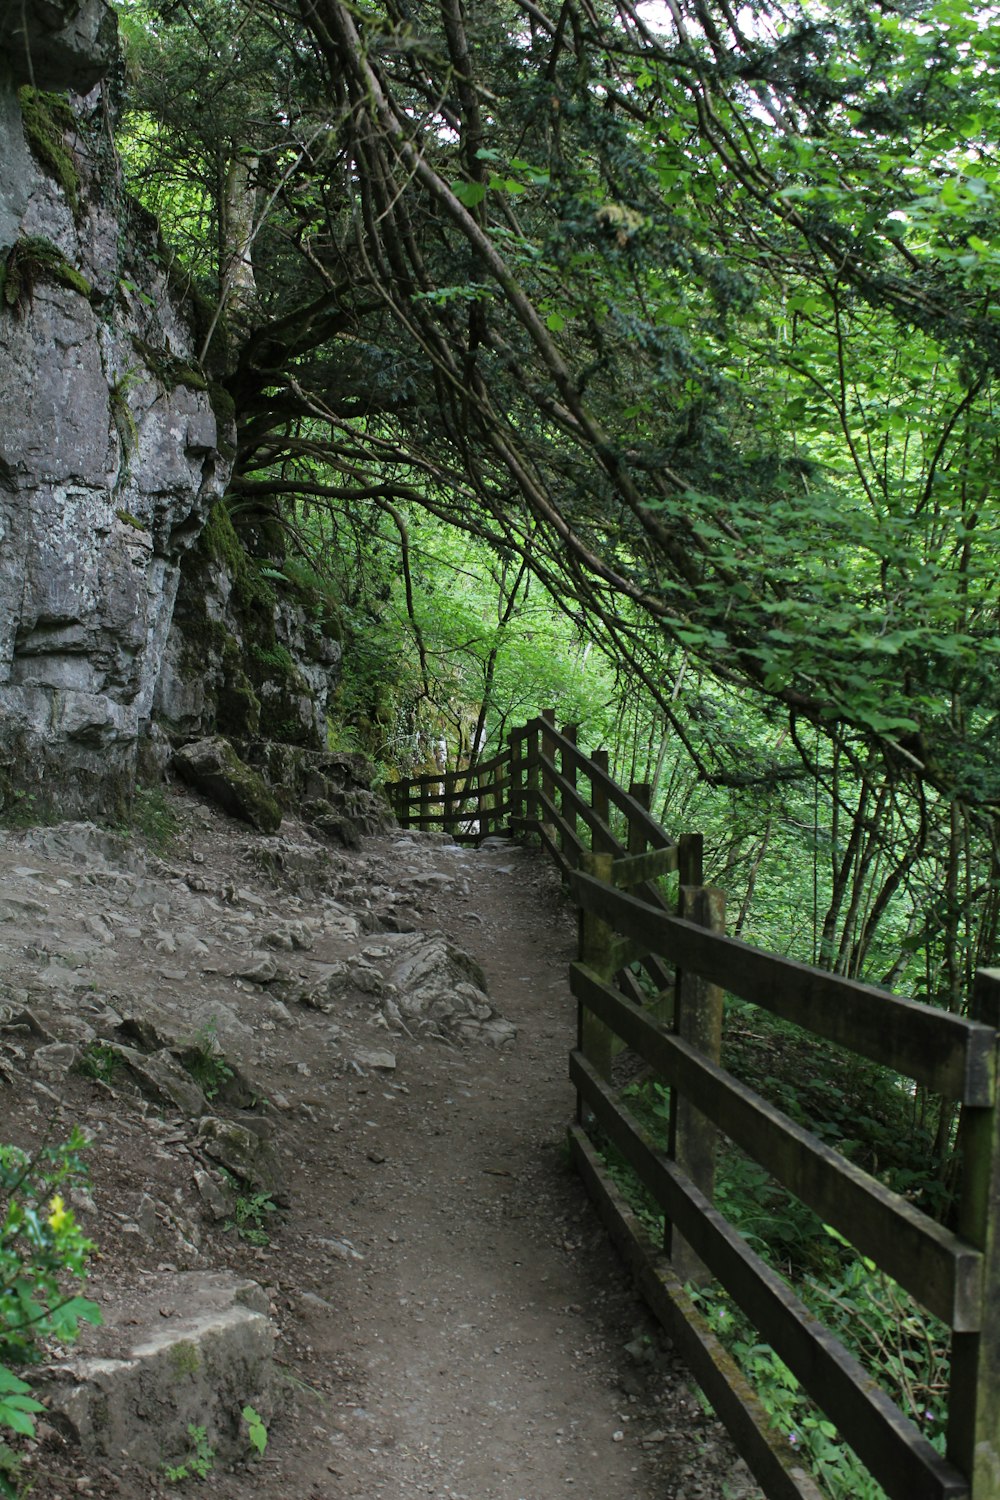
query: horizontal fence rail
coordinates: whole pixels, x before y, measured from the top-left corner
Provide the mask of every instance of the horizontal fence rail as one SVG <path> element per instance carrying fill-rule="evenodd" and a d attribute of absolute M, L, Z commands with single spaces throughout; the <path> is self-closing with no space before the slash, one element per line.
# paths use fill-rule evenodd
<path fill-rule="evenodd" d="M 502 753 L 469 769 L 414 778 L 391 789 L 394 810 L 403 827 L 441 828 L 466 841 L 497 833 L 535 836 L 561 869 L 580 913 L 580 952 L 569 979 L 578 1007 L 578 1038 L 569 1063 L 579 1105 L 569 1141 L 578 1170 L 647 1300 L 685 1357 L 763 1489 L 774 1500 L 822 1500 L 821 1490 L 803 1470 L 684 1287 L 716 1278 L 893 1500 L 1000 1500 L 1000 1112 L 997 1102 L 1000 971 L 979 971 L 968 1019 L 753 947 L 724 933 L 724 895 L 703 885 L 701 838 L 688 833 L 674 840 L 652 815 L 647 785 L 618 786 L 602 752 L 583 753 L 572 727 L 557 729 L 549 711 L 512 732 Z M 796 1122 L 720 1065 L 725 992 L 960 1106 L 958 1196 L 953 1227 L 944 1227 Z M 943 1457 L 858 1360 L 728 1222 L 713 1201 L 716 1146 L 724 1136 L 952 1331 L 947 1456 Z M 670 1092 L 667 1144 L 652 1137 L 615 1084 L 614 1059 L 624 1049 Z M 655 1244 L 611 1177 L 597 1146 L 603 1139 L 621 1155 L 665 1216 L 665 1243 Z M 677 876 L 668 898 L 664 880 Z"/>

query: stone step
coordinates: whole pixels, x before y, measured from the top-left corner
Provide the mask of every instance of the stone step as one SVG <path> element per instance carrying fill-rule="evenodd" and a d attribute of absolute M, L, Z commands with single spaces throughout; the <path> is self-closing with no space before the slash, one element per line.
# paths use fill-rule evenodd
<path fill-rule="evenodd" d="M 274 1331 L 268 1316 L 268 1298 L 259 1284 L 221 1272 L 188 1272 L 147 1277 L 135 1296 L 120 1293 L 105 1325 L 83 1332 L 82 1349 L 64 1362 L 41 1370 L 34 1385 L 48 1405 L 50 1422 L 87 1454 L 112 1459 L 124 1457 L 151 1469 L 182 1463 L 192 1450 L 188 1426 L 201 1427 L 218 1463 L 250 1458 L 252 1451 L 242 1409 L 249 1404 L 267 1424 L 277 1405 L 277 1378 L 273 1360 Z"/>

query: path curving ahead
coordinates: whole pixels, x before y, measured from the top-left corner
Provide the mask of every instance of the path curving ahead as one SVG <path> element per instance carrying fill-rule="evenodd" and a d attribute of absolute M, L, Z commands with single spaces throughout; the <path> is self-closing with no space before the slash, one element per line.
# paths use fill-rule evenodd
<path fill-rule="evenodd" d="M 565 1059 L 575 1036 L 575 1009 L 565 980 L 576 932 L 544 857 L 510 846 L 467 851 L 417 838 L 397 838 L 389 853 L 400 869 L 449 876 L 422 904 L 422 925 L 437 926 L 484 965 L 493 1004 L 519 1028 L 516 1045 L 499 1051 L 479 1043 L 456 1051 L 436 1042 L 396 1040 L 398 1068 L 390 1078 L 348 1076 L 319 1096 L 296 1197 L 314 1202 L 337 1246 L 334 1264 L 316 1265 L 304 1300 L 299 1296 L 299 1338 L 322 1391 L 299 1460 L 278 1459 L 271 1478 L 281 1496 L 360 1500 L 383 1494 L 399 1500 L 553 1500 L 561 1495 L 621 1500 L 729 1500 L 757 1493 L 714 1422 L 702 1409 L 634 1294 L 568 1163 L 562 1139 L 573 1105 Z"/>

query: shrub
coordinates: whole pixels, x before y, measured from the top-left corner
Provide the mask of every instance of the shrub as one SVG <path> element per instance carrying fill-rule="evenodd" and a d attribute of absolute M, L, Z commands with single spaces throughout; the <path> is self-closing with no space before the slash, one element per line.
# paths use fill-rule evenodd
<path fill-rule="evenodd" d="M 15 1146 L 0 1144 L 0 1429 L 29 1437 L 35 1432 L 35 1415 L 42 1407 L 30 1394 L 30 1385 L 13 1372 L 10 1365 L 27 1365 L 40 1359 L 46 1340 L 69 1342 L 76 1337 L 81 1320 L 99 1324 L 102 1315 L 95 1303 L 79 1294 L 93 1244 L 81 1233 L 71 1209 L 67 1208 L 61 1191 L 87 1180 L 80 1154 L 87 1142 L 79 1130 L 75 1128 L 67 1143 L 42 1147 L 32 1156 Z M 0 1437 L 0 1496 L 13 1500 L 17 1493 L 11 1479 L 13 1456 Z"/>

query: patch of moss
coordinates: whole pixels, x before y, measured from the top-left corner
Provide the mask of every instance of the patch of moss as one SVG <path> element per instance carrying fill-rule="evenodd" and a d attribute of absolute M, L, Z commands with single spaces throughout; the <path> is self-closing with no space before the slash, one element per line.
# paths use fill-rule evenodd
<path fill-rule="evenodd" d="M 168 1356 L 175 1373 L 175 1378 L 179 1379 L 197 1374 L 201 1364 L 199 1353 L 194 1343 L 188 1340 L 182 1340 L 171 1348 Z"/>
<path fill-rule="evenodd" d="M 217 719 L 221 733 L 243 739 L 257 738 L 261 723 L 261 704 L 250 680 L 243 668 L 242 655 L 237 640 L 231 635 L 227 635 L 222 654 L 224 678 L 217 697 Z"/>
<path fill-rule="evenodd" d="M 223 501 L 213 507 L 185 569 L 192 584 L 200 561 L 224 568 L 231 582 L 229 605 L 235 617 L 236 635 L 219 622 L 191 616 L 191 605 L 198 591 L 192 589 L 183 627 L 194 655 L 203 650 L 222 657 L 222 682 L 217 690 L 216 715 L 219 731 L 237 739 L 276 738 L 288 743 L 314 748 L 317 734 L 308 714 L 303 718 L 302 699 L 313 697 L 311 685 L 276 632 L 276 608 L 280 597 L 290 595 L 303 604 L 321 629 L 331 610 L 331 602 L 286 569 L 280 523 L 270 515 L 244 511 L 238 515 L 239 530 L 229 509 Z"/>
<path fill-rule="evenodd" d="M 69 264 L 58 247 L 42 236 L 25 236 L 14 244 L 0 270 L 0 303 L 20 313 L 25 312 L 32 302 L 36 283 L 46 281 L 63 286 L 89 299 L 92 293 L 91 285 L 81 273 Z"/>
<path fill-rule="evenodd" d="M 34 156 L 56 181 L 74 214 L 78 213 L 80 205 L 80 177 L 73 154 L 64 139 L 68 130 L 75 129 L 76 121 L 65 98 L 57 94 L 45 93 L 25 85 L 18 92 L 26 140 Z"/>
<path fill-rule="evenodd" d="M 148 526 L 127 510 L 119 509 L 115 511 L 118 520 L 138 531 L 145 533 L 149 530 Z"/>
<path fill-rule="evenodd" d="M 167 390 L 181 386 L 206 393 L 209 389 L 209 382 L 203 371 L 191 363 L 170 354 L 166 350 L 156 348 L 133 334 L 132 345 L 150 371 Z"/>
<path fill-rule="evenodd" d="M 289 676 L 294 670 L 294 664 L 288 649 L 279 643 L 266 647 L 256 640 L 250 646 L 250 653 L 256 661 L 266 668 L 271 675 Z"/>
<path fill-rule="evenodd" d="M 246 552 L 237 534 L 228 508 L 225 503 L 220 501 L 210 511 L 199 539 L 199 548 L 204 555 L 213 560 L 223 563 L 234 581 L 249 565 Z"/>

